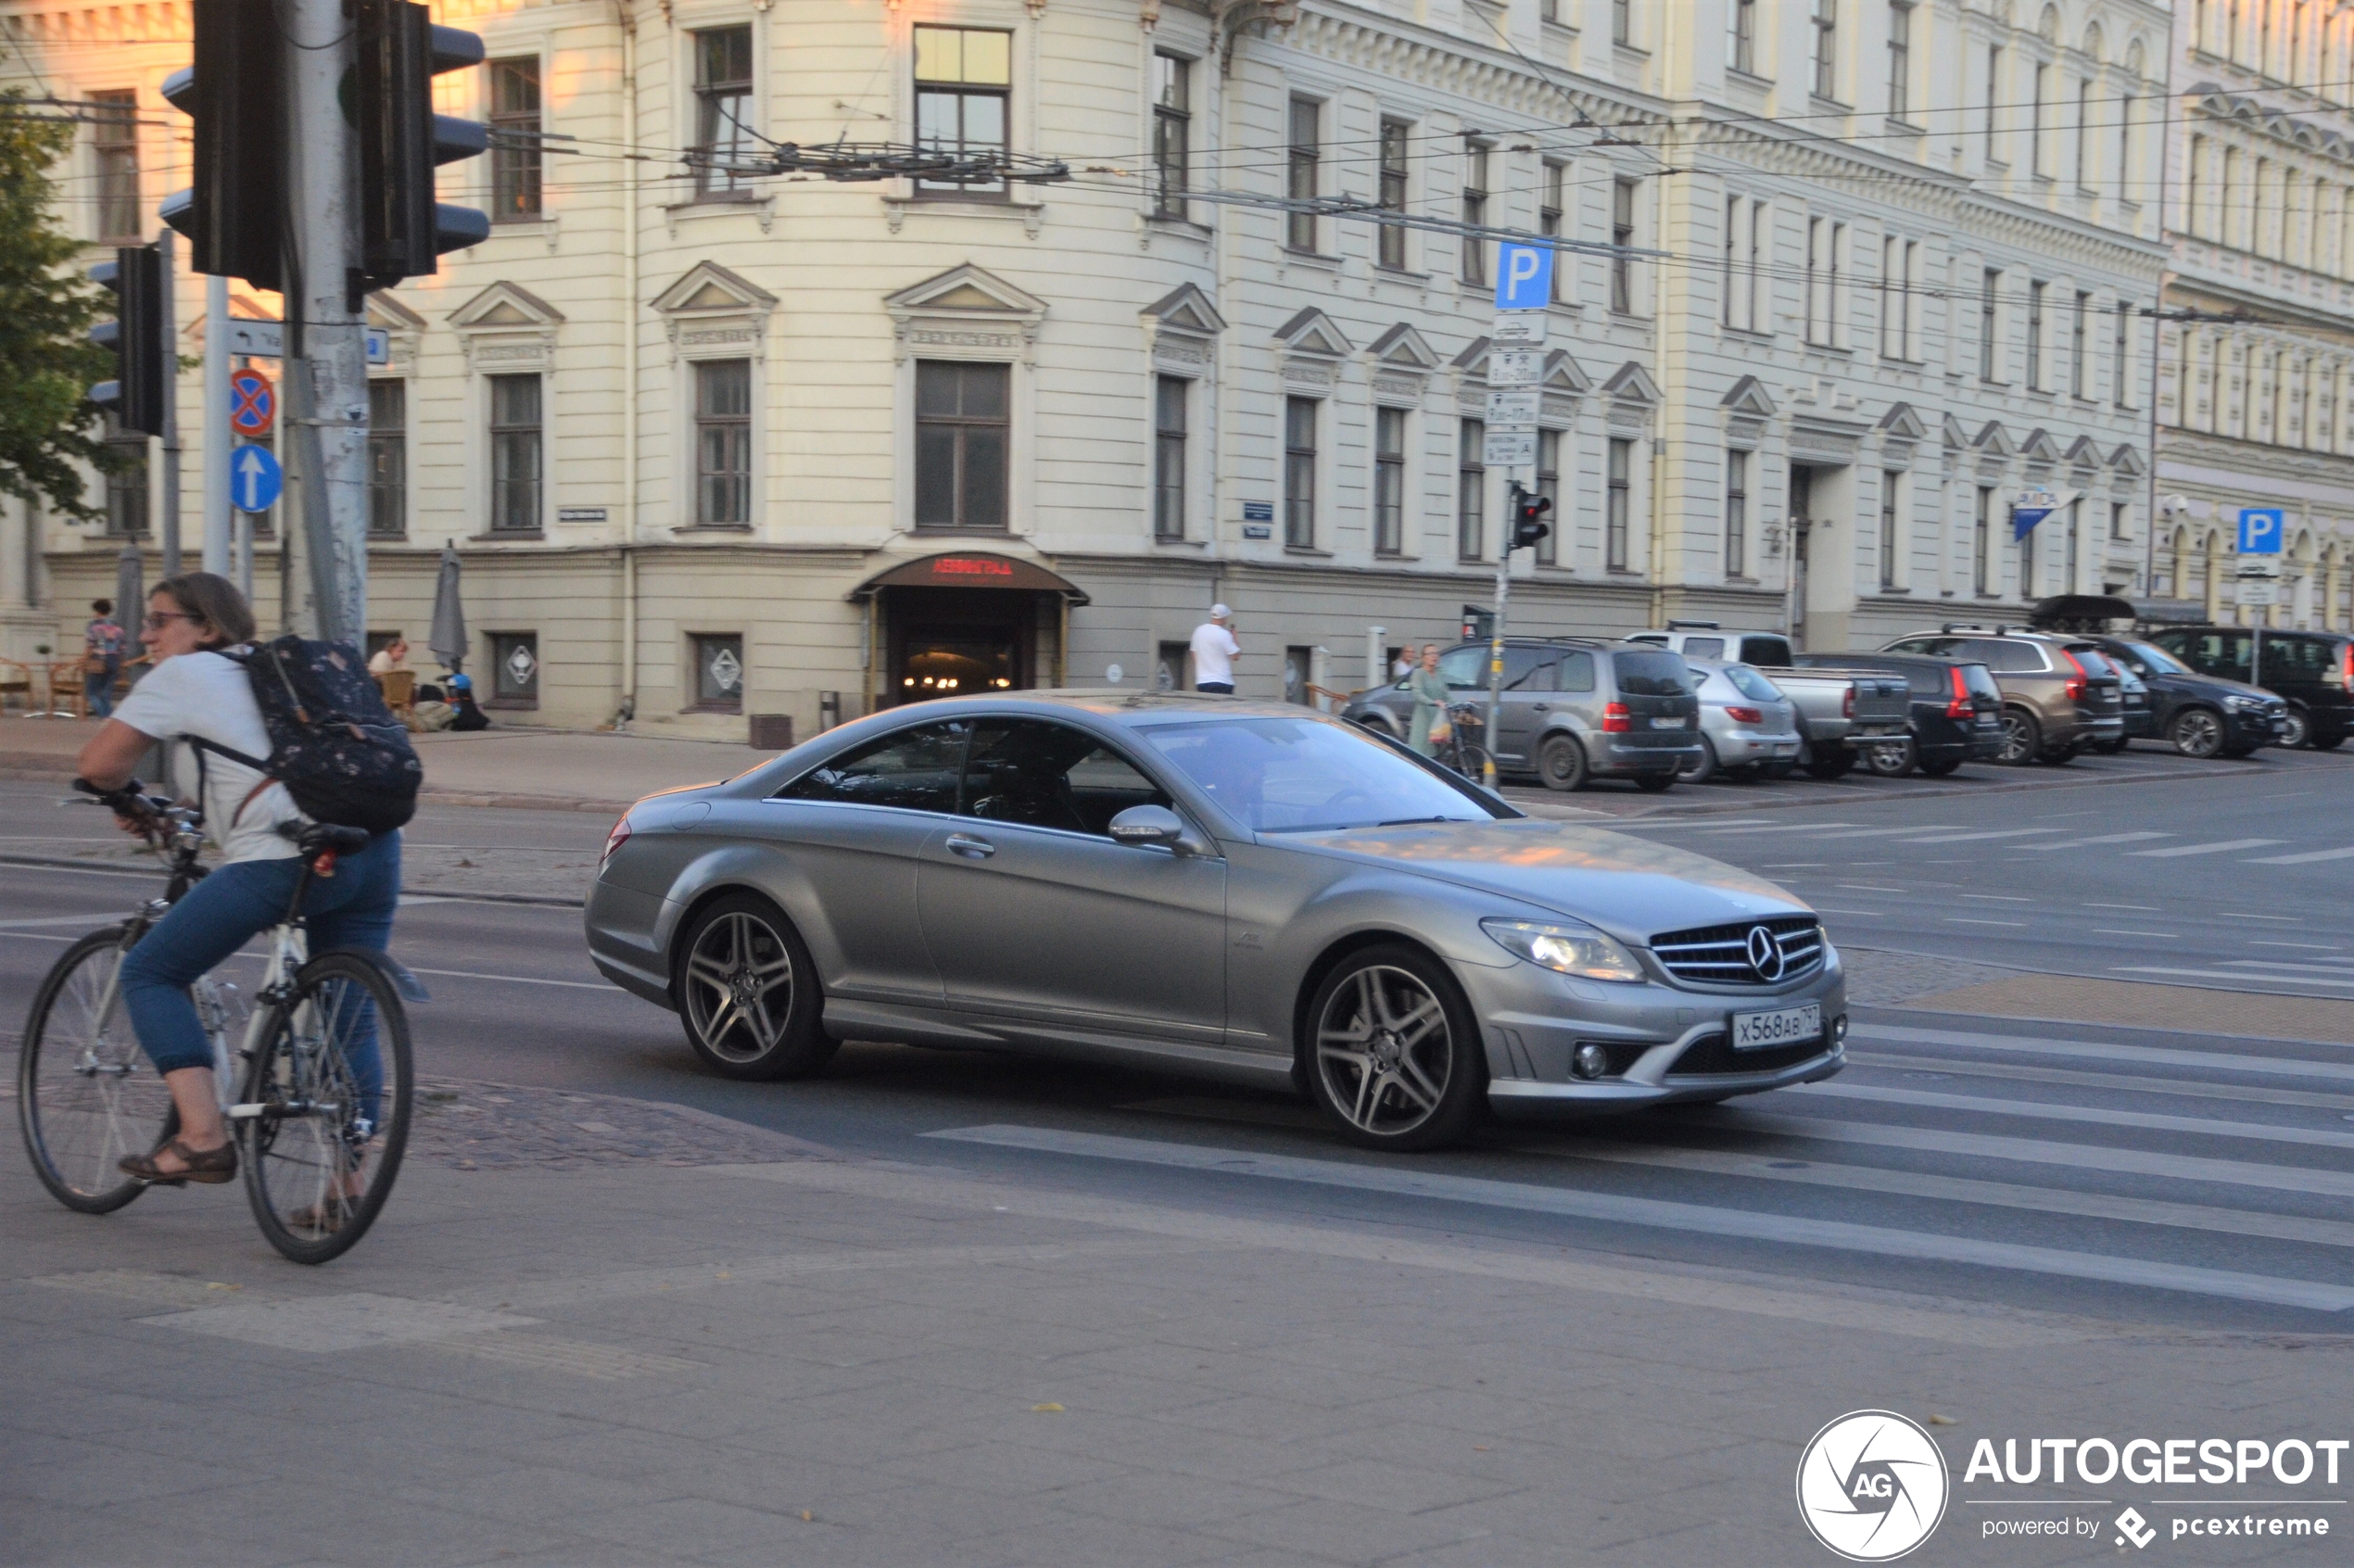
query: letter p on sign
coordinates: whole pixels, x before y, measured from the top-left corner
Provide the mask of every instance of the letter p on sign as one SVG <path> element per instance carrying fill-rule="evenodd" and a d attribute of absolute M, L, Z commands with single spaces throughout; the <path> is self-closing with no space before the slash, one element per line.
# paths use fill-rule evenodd
<path fill-rule="evenodd" d="M 1499 310 L 1542 310 L 1550 303 L 1554 253 L 1550 247 L 1507 243 L 1500 247 L 1496 307 Z"/>

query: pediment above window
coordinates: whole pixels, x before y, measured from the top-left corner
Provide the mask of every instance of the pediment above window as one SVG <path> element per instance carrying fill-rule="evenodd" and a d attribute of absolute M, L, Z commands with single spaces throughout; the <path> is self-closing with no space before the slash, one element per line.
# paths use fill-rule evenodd
<path fill-rule="evenodd" d="M 1604 384 L 1603 391 L 1614 400 L 1654 406 L 1662 401 L 1662 393 L 1656 383 L 1639 361 L 1630 360 L 1623 364 Z"/>
<path fill-rule="evenodd" d="M 1892 405 L 1879 422 L 1879 427 L 1885 439 L 1910 443 L 1926 438 L 1929 434 L 1927 424 L 1909 402 L 1899 402 Z"/>
<path fill-rule="evenodd" d="M 674 348 L 686 356 L 739 356 L 758 352 L 765 342 L 766 322 L 778 302 L 777 297 L 724 267 L 706 261 L 698 263 L 652 301 L 653 310 L 664 316 Z"/>
<path fill-rule="evenodd" d="M 2000 421 L 1989 421 L 1971 443 L 1986 457 L 2007 459 L 2017 454 L 2019 448 Z"/>
<path fill-rule="evenodd" d="M 2138 477 L 2147 474 L 2146 464 L 2136 448 L 2129 444 L 2120 444 L 2109 459 L 2109 465 L 2116 475 L 2122 477 Z"/>
<path fill-rule="evenodd" d="M 1209 374 L 1215 362 L 1215 338 L 1227 325 L 1208 295 L 1195 285 L 1184 284 L 1147 307 L 1138 315 L 1154 364 L 1176 374 L 1199 378 Z"/>
<path fill-rule="evenodd" d="M 1045 302 L 974 264 L 967 263 L 888 296 L 882 301 L 893 322 L 896 358 L 904 360 L 912 352 L 928 358 L 1032 359 L 1037 327 L 1048 309 Z"/>
<path fill-rule="evenodd" d="M 1424 375 L 1439 368 L 1441 360 L 1421 333 L 1410 323 L 1400 322 L 1386 331 L 1367 348 L 1366 354 L 1379 371 L 1386 373 Z"/>
<path fill-rule="evenodd" d="M 1189 283 L 1182 285 L 1145 308 L 1141 314 L 1145 319 L 1158 324 L 1158 330 L 1212 335 L 1224 332 L 1227 324 L 1209 296 L 1196 285 Z"/>
<path fill-rule="evenodd" d="M 2046 429 L 2039 427 L 2031 432 L 2019 447 L 2019 453 L 2031 463 L 2050 464 L 2059 460 L 2060 452 L 2057 443 Z"/>
<path fill-rule="evenodd" d="M 1275 331 L 1274 337 L 1290 354 L 1337 360 L 1351 353 L 1352 348 L 1346 336 L 1320 308 L 1309 307 L 1299 311 Z"/>
<path fill-rule="evenodd" d="M 503 281 L 490 285 L 449 315 L 449 322 L 458 332 L 469 366 L 488 371 L 546 370 L 551 366 L 556 332 L 565 318 L 553 306 L 516 285 Z"/>
<path fill-rule="evenodd" d="M 1758 378 L 1753 375 L 1744 375 L 1736 382 L 1720 402 L 1730 417 L 1753 421 L 1771 419 L 1777 411 L 1777 406 Z"/>

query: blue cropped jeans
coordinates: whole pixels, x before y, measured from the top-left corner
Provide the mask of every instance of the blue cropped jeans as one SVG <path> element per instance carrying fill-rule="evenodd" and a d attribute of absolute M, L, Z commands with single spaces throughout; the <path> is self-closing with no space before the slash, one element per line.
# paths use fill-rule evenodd
<path fill-rule="evenodd" d="M 122 963 L 120 991 L 140 1043 L 160 1072 L 213 1065 L 211 1050 L 189 993 L 191 984 L 285 916 L 304 863 L 299 856 L 225 864 L 190 890 L 136 944 Z M 340 946 L 386 951 L 400 889 L 400 839 L 397 832 L 377 837 L 363 850 L 339 858 L 332 879 L 312 879 L 304 899 L 310 953 L 316 955 Z M 382 1081 L 372 1029 L 357 1043 L 370 1059 L 351 1063 L 363 1090 Z"/>

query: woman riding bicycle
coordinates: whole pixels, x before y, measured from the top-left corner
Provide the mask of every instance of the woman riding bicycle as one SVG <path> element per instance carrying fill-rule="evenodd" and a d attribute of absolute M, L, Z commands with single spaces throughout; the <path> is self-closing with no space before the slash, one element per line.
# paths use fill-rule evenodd
<path fill-rule="evenodd" d="M 197 572 L 166 579 L 151 592 L 141 639 L 155 664 L 83 749 L 77 762 L 79 776 L 106 791 L 123 787 L 150 746 L 164 742 L 177 779 L 196 768 L 204 822 L 222 852 L 222 863 L 175 904 L 123 959 L 120 993 L 139 1041 L 168 1085 L 180 1132 L 148 1155 L 125 1157 L 119 1168 L 143 1182 L 222 1183 L 235 1178 L 238 1158 L 222 1119 L 209 1041 L 188 987 L 260 932 L 284 919 L 303 864 L 289 829 L 305 820 L 285 790 L 260 772 L 188 742 L 204 741 L 257 758 L 272 749 L 246 668 L 222 653 L 242 651 L 257 633 L 253 613 L 234 586 L 219 575 Z M 365 848 L 340 857 L 332 879 L 311 880 L 303 906 L 314 952 L 344 947 L 386 951 L 399 901 L 400 846 L 398 832 L 378 835 Z M 353 1063 L 363 1081 L 376 1077 L 373 1063 Z M 126 831 L 144 832 L 148 825 L 117 815 Z"/>

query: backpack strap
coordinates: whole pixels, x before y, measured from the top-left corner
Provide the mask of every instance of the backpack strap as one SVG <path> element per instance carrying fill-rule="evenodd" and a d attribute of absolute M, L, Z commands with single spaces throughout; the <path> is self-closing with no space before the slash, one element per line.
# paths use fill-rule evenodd
<path fill-rule="evenodd" d="M 200 737 L 190 735 L 179 737 L 196 751 L 201 758 L 202 752 L 209 751 L 258 771 L 266 772 L 270 764 L 264 759 L 259 759 Z"/>
<path fill-rule="evenodd" d="M 199 771 L 198 799 L 202 801 L 205 789 L 203 758 L 206 752 L 212 752 L 264 775 L 240 802 L 232 815 L 229 827 L 234 828 L 241 818 L 243 811 L 268 789 L 282 782 L 268 775 L 268 763 L 199 737 L 184 735 L 182 739 L 191 746 L 196 756 Z"/>

